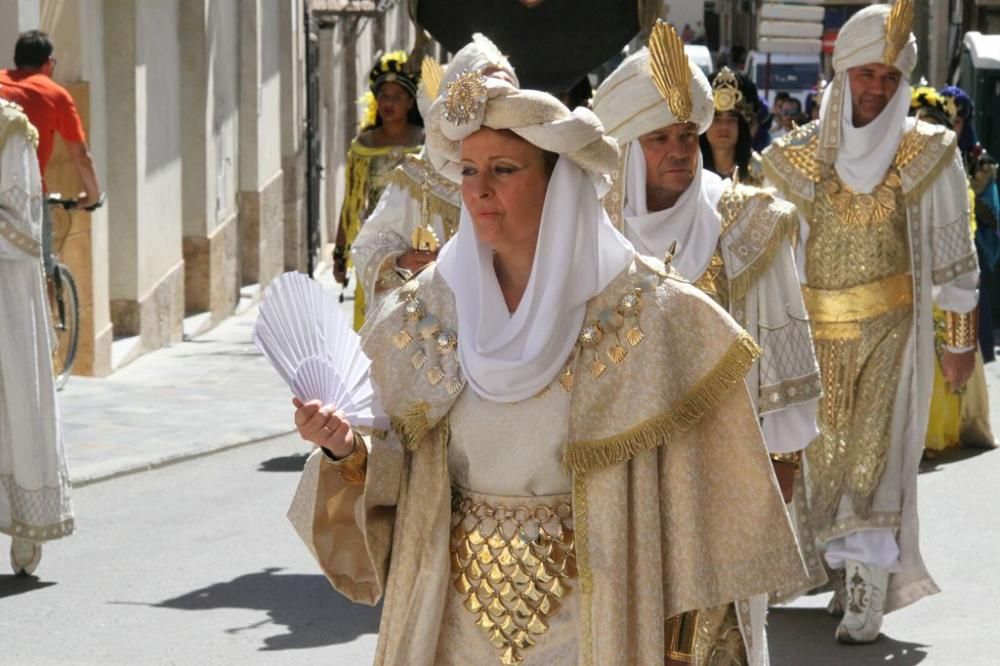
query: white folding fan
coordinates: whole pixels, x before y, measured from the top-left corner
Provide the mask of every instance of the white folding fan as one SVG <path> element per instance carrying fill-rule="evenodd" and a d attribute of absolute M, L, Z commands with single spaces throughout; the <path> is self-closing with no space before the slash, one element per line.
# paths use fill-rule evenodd
<path fill-rule="evenodd" d="M 252 333 L 254 343 L 268 359 L 289 386 L 296 397 L 303 401 L 317 400 L 336 406 L 352 425 L 380 429 L 387 429 L 390 421 L 381 408 L 370 379 L 370 362 L 361 348 L 360 339 L 341 310 L 337 298 L 303 273 L 289 272 L 277 277 L 268 288 Z"/>

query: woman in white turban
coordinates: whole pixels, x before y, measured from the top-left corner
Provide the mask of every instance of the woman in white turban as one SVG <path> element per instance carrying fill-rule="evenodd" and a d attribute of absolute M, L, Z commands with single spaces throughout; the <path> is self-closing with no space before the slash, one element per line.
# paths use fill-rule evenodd
<path fill-rule="evenodd" d="M 457 235 L 441 249 L 438 261 L 389 297 L 361 331 L 381 401 L 394 423 L 390 432 L 361 437 L 330 405 L 300 404 L 294 418 L 301 435 L 318 446 L 308 463 L 289 516 L 333 585 L 355 602 L 384 603 L 375 662 L 381 664 L 663 664 L 674 637 L 666 633 L 666 618 L 704 608 L 702 658 L 741 649 L 733 613 L 716 609 L 802 575 L 802 566 L 743 379 L 758 351 L 746 334 L 719 308 L 688 285 L 668 277 L 662 263 L 640 257 L 610 223 L 599 201 L 619 155 L 594 114 L 582 108 L 571 112 L 553 97 L 469 70 L 455 79 L 426 115 L 429 155 L 442 173 L 461 183 L 463 203 Z"/>

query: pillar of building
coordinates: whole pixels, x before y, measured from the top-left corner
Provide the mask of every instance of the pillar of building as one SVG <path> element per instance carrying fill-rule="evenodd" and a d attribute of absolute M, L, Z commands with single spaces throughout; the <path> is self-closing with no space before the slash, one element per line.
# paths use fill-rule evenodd
<path fill-rule="evenodd" d="M 140 336 L 140 350 L 154 349 L 181 340 L 184 309 L 184 265 L 182 253 L 182 210 L 177 197 L 182 190 L 180 50 L 176 28 L 179 22 L 179 0 L 163 0 L 153 3 L 103 1 L 106 120 L 109 131 L 107 158 L 107 179 L 110 250 L 109 274 L 112 320 L 116 336 Z"/>
<path fill-rule="evenodd" d="M 290 0 L 280 5 L 279 43 L 281 64 L 281 165 L 283 173 L 284 223 L 284 269 L 305 271 L 308 264 L 308 237 L 305 200 L 306 184 L 305 105 L 305 59 L 304 9 L 302 0 Z"/>
<path fill-rule="evenodd" d="M 0 68 L 6 68 L 13 67 L 14 46 L 19 34 L 28 30 L 39 29 L 40 23 L 40 0 L 4 0 L 0 5 Z"/>
<path fill-rule="evenodd" d="M 209 313 L 205 326 L 215 325 L 233 312 L 239 297 L 240 275 L 237 193 L 239 70 L 239 4 L 221 0 L 181 0 L 180 25 L 181 59 L 181 124 L 183 172 L 182 176 L 183 252 L 185 271 L 185 312 L 189 315 L 201 312 Z"/>
<path fill-rule="evenodd" d="M 239 176 L 239 205 L 242 279 L 245 284 L 257 283 L 263 286 L 284 270 L 284 218 L 281 131 L 276 131 L 281 121 L 281 84 L 279 34 L 273 27 L 280 24 L 278 3 L 255 0 L 240 2 L 240 21 Z"/>

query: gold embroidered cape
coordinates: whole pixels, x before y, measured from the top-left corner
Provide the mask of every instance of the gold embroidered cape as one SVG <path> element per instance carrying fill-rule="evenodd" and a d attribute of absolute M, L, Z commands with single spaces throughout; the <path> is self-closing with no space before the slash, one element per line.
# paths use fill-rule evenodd
<path fill-rule="evenodd" d="M 649 285 L 638 321 L 644 336 L 618 363 L 602 361 L 603 373 L 590 372 L 597 355 L 608 354 L 615 337 L 577 354 L 571 392 L 570 436 L 563 458 L 573 480 L 573 507 L 581 596 L 579 626 L 582 664 L 662 663 L 666 647 L 664 620 L 687 610 L 717 606 L 765 592 L 802 577 L 802 564 L 743 380 L 757 353 L 756 345 L 724 312 L 697 290 L 664 274 L 661 263 L 639 258 L 588 305 L 586 322 L 595 322 L 638 283 Z M 447 463 L 448 411 L 464 385 L 454 352 L 435 348 L 435 338 L 406 340 L 407 318 L 415 298 L 447 331 L 456 321 L 453 296 L 432 267 L 392 295 L 361 331 L 383 404 L 395 423 L 387 439 L 372 438 L 366 485 L 346 487 L 320 454 L 311 456 L 288 516 L 334 586 L 355 601 L 372 603 L 385 596 L 376 664 L 430 664 L 434 661 L 449 573 L 450 480 Z M 556 381 L 548 390 L 565 390 Z"/>
<path fill-rule="evenodd" d="M 893 166 L 898 172 L 900 200 L 904 208 L 913 305 L 910 339 L 902 359 L 898 385 L 892 403 L 893 417 L 886 462 L 874 495 L 870 519 L 855 516 L 848 500 L 842 499 L 834 522 L 824 530 L 825 538 L 835 538 L 866 527 L 895 528 L 900 551 L 900 571 L 891 575 L 885 605 L 887 613 L 939 590 L 924 566 L 919 550 L 916 487 L 933 378 L 933 340 L 932 301 L 944 309 L 960 313 L 971 311 L 976 305 L 977 260 L 968 223 L 969 210 L 965 176 L 953 131 L 908 118 Z M 813 121 L 773 143 L 763 155 L 767 181 L 802 212 L 798 261 L 801 274 L 808 272 L 808 236 L 820 187 L 836 192 L 834 180 L 827 177 L 833 166 L 819 160 L 819 123 Z M 828 582 L 820 553 L 810 546 L 817 536 L 810 519 L 810 487 L 798 493 L 793 505 L 793 516 L 811 575 L 808 587 L 786 589 L 781 596 L 788 598 Z M 875 216 L 882 192 L 872 192 L 870 209 Z"/>

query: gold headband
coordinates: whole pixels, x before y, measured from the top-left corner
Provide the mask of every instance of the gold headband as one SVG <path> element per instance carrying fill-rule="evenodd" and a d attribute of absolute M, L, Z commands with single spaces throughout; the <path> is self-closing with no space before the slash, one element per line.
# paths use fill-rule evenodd
<path fill-rule="evenodd" d="M 724 66 L 715 77 L 712 83 L 713 90 L 714 108 L 717 113 L 730 112 L 735 112 L 744 118 L 748 124 L 752 122 L 754 115 L 751 102 L 745 99 L 736 76 L 728 67 Z"/>

